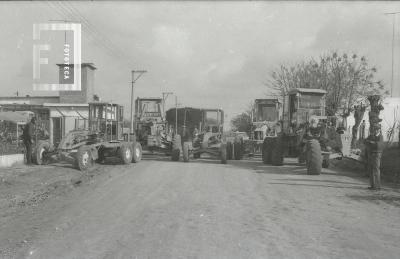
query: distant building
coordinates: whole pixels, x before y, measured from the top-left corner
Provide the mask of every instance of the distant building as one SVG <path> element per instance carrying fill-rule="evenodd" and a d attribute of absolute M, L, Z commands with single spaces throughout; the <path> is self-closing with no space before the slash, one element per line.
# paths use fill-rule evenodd
<path fill-rule="evenodd" d="M 7 111 L 33 111 L 38 119 L 37 126 L 43 138 L 48 139 L 52 145 L 58 145 L 62 137 L 72 130 L 77 129 L 87 128 L 88 112 L 88 102 L 95 101 L 94 86 L 94 72 L 96 68 L 93 63 L 82 63 L 81 80 L 81 91 L 60 91 L 58 96 L 24 96 L 0 97 L 0 110 Z M 59 65 L 59 82 L 63 83 L 63 65 Z M 69 69 L 73 70 L 73 64 L 71 64 Z"/>

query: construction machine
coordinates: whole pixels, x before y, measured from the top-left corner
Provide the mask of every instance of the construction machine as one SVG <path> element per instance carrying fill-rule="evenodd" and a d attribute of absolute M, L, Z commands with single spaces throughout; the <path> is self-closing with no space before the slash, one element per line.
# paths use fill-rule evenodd
<path fill-rule="evenodd" d="M 144 149 L 153 152 L 162 152 L 168 155 L 172 153 L 173 136 L 173 132 L 170 127 L 163 114 L 164 113 L 162 108 L 163 100 L 160 98 L 137 98 L 135 103 L 136 107 L 136 133 L 139 141 Z"/>
<path fill-rule="evenodd" d="M 142 155 L 142 148 L 139 142 L 136 142 L 136 138 L 135 134 L 123 134 L 123 106 L 117 104 L 105 102 L 94 102 L 89 104 L 89 110 L 88 129 L 71 131 L 63 137 L 61 141 L 57 147 L 51 147 L 49 141 L 40 141 L 36 144 L 34 152 L 34 159 L 38 165 L 45 164 L 52 158 L 70 162 L 77 168 L 81 170 L 88 170 L 96 161 L 102 163 L 108 157 L 117 157 L 121 159 L 122 163 L 127 164 L 133 162 L 140 162 Z"/>
<path fill-rule="evenodd" d="M 277 135 L 276 129 L 279 124 L 279 120 L 281 120 L 282 112 L 282 105 L 280 101 L 276 98 L 272 99 L 255 99 L 252 112 L 252 129 L 249 140 L 250 146 L 250 155 L 257 154 L 257 153 L 261 154 L 263 142 L 266 137 L 273 137 Z"/>
<path fill-rule="evenodd" d="M 343 147 L 342 140 L 335 128 L 332 118 L 325 116 L 325 101 L 326 91 L 321 89 L 297 88 L 290 90 L 283 100 L 283 118 L 273 126 L 274 130 L 274 134 L 267 134 L 263 140 L 262 149 L 262 159 L 265 164 L 282 165 L 284 156 L 294 157 L 298 157 L 300 163 L 306 162 L 307 170 L 307 174 L 320 174 L 321 168 L 329 166 L 329 159 L 336 158 L 343 156 Z"/>
<path fill-rule="evenodd" d="M 189 162 L 191 155 L 194 158 L 199 158 L 203 154 L 207 154 L 219 158 L 224 165 L 227 161 L 227 147 L 226 142 L 223 138 L 223 130 L 224 114 L 222 109 L 199 109 L 185 107 L 187 108 L 175 108 L 168 110 L 166 114 L 167 120 L 170 125 L 175 125 L 176 134 L 180 136 L 180 143 L 175 142 L 174 146 L 181 146 L 182 153 L 184 162 Z M 179 160 L 179 152 L 177 157 L 173 155 L 172 160 Z"/>

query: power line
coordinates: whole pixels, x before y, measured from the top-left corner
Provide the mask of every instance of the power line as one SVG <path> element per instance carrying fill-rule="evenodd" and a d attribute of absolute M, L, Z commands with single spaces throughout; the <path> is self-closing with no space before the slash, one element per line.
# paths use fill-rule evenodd
<path fill-rule="evenodd" d="M 86 36 L 90 37 L 92 42 L 99 47 L 103 48 L 112 57 L 124 62 L 127 65 L 132 66 L 133 64 L 132 60 L 127 60 L 127 56 L 113 43 L 103 34 L 97 30 L 95 26 L 93 25 L 75 8 L 73 6 L 69 7 L 60 2 L 57 4 L 53 2 L 46 2 L 49 7 L 54 10 L 64 18 L 67 18 L 77 20 L 82 24 L 82 29 L 86 32 L 84 36 L 87 40 Z"/>
<path fill-rule="evenodd" d="M 90 29 L 94 32 L 96 36 L 99 36 L 100 40 L 105 42 L 115 53 L 118 56 L 124 60 L 126 60 L 129 65 L 133 65 L 133 63 L 130 59 L 126 54 L 124 50 L 123 52 L 120 47 L 111 40 L 100 31 L 88 20 L 70 3 L 66 2 L 58 2 L 62 5 L 64 4 L 65 8 L 66 8 L 72 13 L 81 18 L 81 19 L 84 23 Z"/>
<path fill-rule="evenodd" d="M 68 16 L 73 17 L 76 19 L 80 20 L 81 24 L 82 23 L 84 32 L 85 31 L 88 32 L 88 36 L 90 36 L 93 40 L 94 43 L 100 47 L 101 47 L 108 51 L 108 53 L 114 56 L 115 57 L 120 58 L 120 56 L 116 54 L 116 53 L 113 48 L 106 44 L 104 39 L 98 37 L 98 33 L 91 28 L 92 27 L 88 25 L 83 22 L 83 24 L 82 21 L 81 17 L 80 17 L 76 15 L 66 7 L 60 3 L 59 4 L 59 8 L 61 8 L 65 11 L 64 12 L 68 14 Z"/>

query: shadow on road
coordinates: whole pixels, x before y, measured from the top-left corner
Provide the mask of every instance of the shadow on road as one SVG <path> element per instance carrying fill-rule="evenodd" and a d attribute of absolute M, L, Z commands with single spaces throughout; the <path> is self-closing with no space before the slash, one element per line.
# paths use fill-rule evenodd
<path fill-rule="evenodd" d="M 273 183 L 274 184 L 312 186 L 316 187 L 339 188 L 357 189 L 366 190 L 369 185 L 368 178 L 356 171 L 347 170 L 335 166 L 335 162 L 331 164 L 330 168 L 322 169 L 322 172 L 320 176 L 308 175 L 304 164 L 298 164 L 297 159 L 285 158 L 283 166 L 275 166 L 264 164 L 259 157 L 250 157 L 239 160 L 228 160 L 227 166 L 234 168 L 249 170 L 254 173 L 259 174 L 265 174 L 278 176 L 288 175 L 299 176 L 299 178 L 293 179 L 274 179 L 279 182 Z M 183 163 L 182 158 L 178 161 L 171 161 L 171 157 L 163 154 L 145 154 L 142 159 L 146 161 L 156 161 L 178 163 Z M 204 157 L 197 159 L 193 159 L 192 156 L 189 163 L 222 165 L 221 164 L 220 160 L 212 157 Z M 399 186 L 387 183 L 384 183 L 385 187 L 385 190 L 390 190 L 396 192 L 400 192 Z M 344 177 L 342 182 L 335 180 L 334 176 Z M 306 183 L 294 183 L 301 181 Z M 302 176 L 308 176 L 303 178 Z"/>
<path fill-rule="evenodd" d="M 356 189 L 365 190 L 368 188 L 364 185 L 365 186 L 344 186 L 334 185 L 316 184 L 312 184 L 294 183 L 289 183 L 277 182 L 273 182 L 268 184 L 277 185 L 281 185 L 294 186 L 298 186 L 305 187 L 303 186 L 312 187 L 317 187 L 328 188 L 347 189 Z M 323 180 L 322 182 L 324 182 Z"/>
<path fill-rule="evenodd" d="M 366 185 L 362 183 L 348 182 L 341 181 L 327 180 L 309 179 L 276 179 L 274 180 L 285 181 L 293 181 L 298 182 L 298 181 L 315 182 L 329 183 L 338 184 L 345 184 L 356 185 L 360 185 L 364 186 Z"/>
<path fill-rule="evenodd" d="M 395 207 L 400 207 L 400 196 L 393 195 L 389 195 L 383 194 L 378 191 L 376 194 L 364 195 L 346 195 L 347 197 L 357 201 L 365 201 L 373 203 L 378 204 L 381 202 L 384 202 L 390 205 L 397 206 Z"/>
<path fill-rule="evenodd" d="M 182 158 L 181 157 L 179 161 L 172 161 L 170 156 L 154 154 L 145 154 L 147 155 L 143 155 L 142 160 L 149 161 L 158 161 L 167 162 L 180 163 L 184 163 Z M 221 161 L 217 159 L 209 158 L 201 158 L 195 159 L 191 157 L 189 161 L 189 163 L 196 163 L 215 164 L 221 164 Z"/>

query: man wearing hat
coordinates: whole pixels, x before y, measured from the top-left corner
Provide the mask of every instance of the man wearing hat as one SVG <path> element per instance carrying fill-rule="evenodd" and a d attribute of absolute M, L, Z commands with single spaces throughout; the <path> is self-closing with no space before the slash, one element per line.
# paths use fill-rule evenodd
<path fill-rule="evenodd" d="M 34 143 L 33 138 L 34 140 L 35 130 L 36 119 L 37 118 L 33 117 L 30 122 L 25 125 L 22 136 L 24 144 L 26 148 L 26 157 L 27 163 L 28 165 L 32 164 L 32 144 Z"/>

